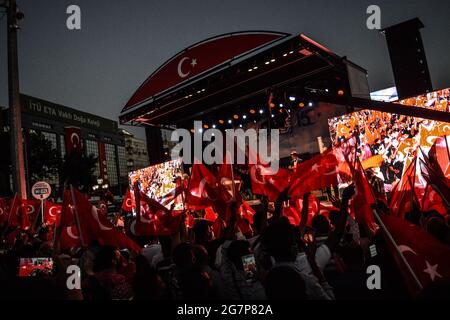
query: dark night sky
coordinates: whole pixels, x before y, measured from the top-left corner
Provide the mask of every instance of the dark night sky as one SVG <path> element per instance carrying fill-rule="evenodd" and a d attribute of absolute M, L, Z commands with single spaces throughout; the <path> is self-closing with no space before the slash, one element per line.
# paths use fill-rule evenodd
<path fill-rule="evenodd" d="M 434 88 L 450 87 L 450 65 L 449 61 L 450 45 L 450 0 L 407 1 L 381 0 L 376 1 L 338 0 L 315 1 L 219 0 L 159 1 L 143 0 L 16 0 L 25 15 L 19 37 L 19 51 L 21 92 L 116 120 L 123 106 L 132 94 L 148 75 L 174 54 L 194 43 L 215 35 L 229 32 L 247 30 L 272 30 L 298 34 L 304 33 L 340 55 L 346 55 L 350 60 L 368 69 L 371 90 L 378 90 L 393 85 L 393 77 L 384 37 L 376 31 L 366 29 L 366 7 L 371 4 L 378 4 L 381 8 L 383 27 L 419 16 L 425 25 L 422 34 L 432 77 Z M 0 47 L 0 65 L 1 69 L 0 88 L 0 105 L 7 106 L 6 45 L 6 16 L 1 20 Z M 66 7 L 71 4 L 80 5 L 82 13 L 82 31 L 69 31 L 66 27 Z"/>

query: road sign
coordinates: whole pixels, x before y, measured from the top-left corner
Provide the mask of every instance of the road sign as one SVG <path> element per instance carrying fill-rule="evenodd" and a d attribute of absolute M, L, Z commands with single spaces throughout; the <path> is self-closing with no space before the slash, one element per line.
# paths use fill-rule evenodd
<path fill-rule="evenodd" d="M 33 197 L 41 201 L 46 199 L 50 196 L 51 192 L 51 187 L 47 182 L 41 181 L 34 184 L 31 190 Z"/>

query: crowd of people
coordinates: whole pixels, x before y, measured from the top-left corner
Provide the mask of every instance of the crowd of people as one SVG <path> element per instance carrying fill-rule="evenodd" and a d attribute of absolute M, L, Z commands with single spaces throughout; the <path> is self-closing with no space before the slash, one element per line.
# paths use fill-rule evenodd
<path fill-rule="evenodd" d="M 406 292 L 385 249 L 385 241 L 381 233 L 371 236 L 348 215 L 348 204 L 355 191 L 352 185 L 345 189 L 337 207 L 340 211 L 332 211 L 329 216 L 317 215 L 313 218 L 311 225 L 292 226 L 280 212 L 285 193 L 281 194 L 274 207 L 270 210 L 267 200 L 263 200 L 253 218 L 252 233 L 244 236 L 232 221 L 219 237 L 215 237 L 211 222 L 198 218 L 185 239 L 180 233 L 169 236 L 155 236 L 139 237 L 135 239 L 143 249 L 140 253 L 92 243 L 89 247 L 55 251 L 52 243 L 47 240 L 45 228 L 33 235 L 22 232 L 18 234 L 13 246 L 8 248 L 3 244 L 3 250 L 0 256 L 0 296 L 7 298 L 37 298 L 100 300 L 118 299 L 133 300 L 275 300 L 286 300 L 383 299 L 407 297 Z M 18 277 L 17 272 L 20 258 L 52 257 L 56 271 L 53 277 Z M 368 290 L 366 268 L 372 264 L 380 265 L 383 270 L 383 290 Z M 81 269 L 81 290 L 71 290 L 67 289 L 67 267 L 75 264 Z M 372 245 L 377 246 L 378 254 L 373 255 Z M 301 215 L 308 215 L 308 204 L 306 206 Z M 236 205 L 232 203 L 230 208 L 236 212 Z M 308 193 L 302 201 L 308 201 Z M 422 221 L 426 229 L 428 221 Z M 447 239 L 449 234 L 447 225 Z"/>

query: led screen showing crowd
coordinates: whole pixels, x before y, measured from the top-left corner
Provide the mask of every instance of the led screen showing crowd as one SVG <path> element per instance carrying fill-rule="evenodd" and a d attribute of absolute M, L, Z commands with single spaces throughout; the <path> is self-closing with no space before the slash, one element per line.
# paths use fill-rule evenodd
<path fill-rule="evenodd" d="M 359 148 L 359 154 L 362 161 L 377 155 L 381 155 L 383 160 L 380 167 L 375 169 L 377 176 L 383 180 L 386 192 L 390 192 L 395 182 L 399 180 L 419 147 L 426 153 L 437 138 L 441 136 L 450 135 L 450 124 L 442 122 L 377 111 L 365 110 L 329 119 L 329 126 L 332 143 L 336 144 L 355 135 Z M 432 109 L 446 112 L 450 112 L 450 89 L 445 89 L 420 96 L 399 101 L 400 104 Z"/>
<path fill-rule="evenodd" d="M 173 160 L 144 168 L 129 173 L 129 179 L 131 195 L 133 196 L 135 191 L 135 186 L 137 186 L 139 190 L 151 199 L 155 200 L 169 209 L 171 208 L 176 210 L 181 209 L 183 204 L 180 196 L 175 196 L 176 194 L 177 183 L 180 183 L 183 172 L 182 160 Z"/>

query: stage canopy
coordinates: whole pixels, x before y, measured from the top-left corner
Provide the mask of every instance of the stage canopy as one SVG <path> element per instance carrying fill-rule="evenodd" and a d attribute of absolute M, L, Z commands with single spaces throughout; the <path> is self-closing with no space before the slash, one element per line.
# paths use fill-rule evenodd
<path fill-rule="evenodd" d="M 121 124 L 158 126 L 163 125 L 191 128 L 194 120 L 202 120 L 205 125 L 224 129 L 248 122 L 256 122 L 268 116 L 268 97 L 272 94 L 273 112 L 281 111 L 276 109 L 291 104 L 309 107 L 309 102 L 296 99 L 303 93 L 313 93 L 368 98 L 369 94 L 366 71 L 304 35 L 292 35 L 278 32 L 256 31 L 247 31 L 216 36 L 193 45 L 176 54 L 150 75 L 131 97 L 122 110 L 120 117 Z"/>

